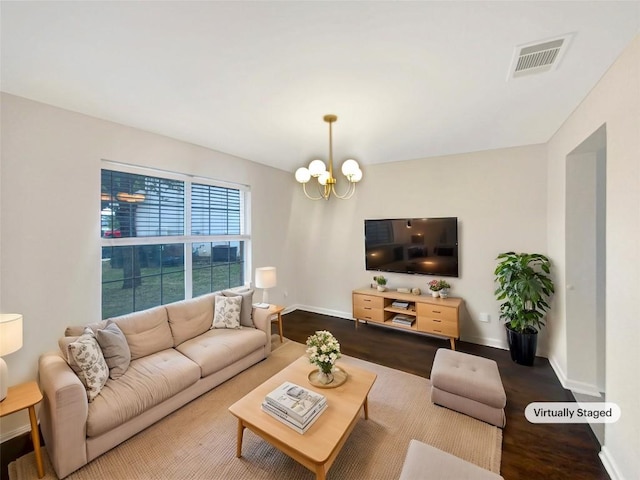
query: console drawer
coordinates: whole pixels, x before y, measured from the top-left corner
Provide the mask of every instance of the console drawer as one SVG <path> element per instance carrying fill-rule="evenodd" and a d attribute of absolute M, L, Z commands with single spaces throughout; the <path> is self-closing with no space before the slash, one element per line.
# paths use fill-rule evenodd
<path fill-rule="evenodd" d="M 456 321 L 452 321 L 430 318 L 417 317 L 417 327 L 418 331 L 437 334 L 440 335 L 457 338 L 459 337 L 458 327 Z"/>
<path fill-rule="evenodd" d="M 368 306 L 354 306 L 354 317 L 358 319 L 375 321 L 380 322 L 384 322 L 385 318 L 385 311 L 380 308 L 380 309 Z"/>
<path fill-rule="evenodd" d="M 368 307 L 378 309 L 383 309 L 385 305 L 384 304 L 384 298 L 371 295 L 367 295 L 353 294 L 353 301 L 354 307 Z"/>
<path fill-rule="evenodd" d="M 423 303 L 418 303 L 417 306 L 417 315 L 420 316 L 455 322 L 457 322 L 458 317 L 457 313 L 457 309 L 455 307 L 445 306 Z"/>

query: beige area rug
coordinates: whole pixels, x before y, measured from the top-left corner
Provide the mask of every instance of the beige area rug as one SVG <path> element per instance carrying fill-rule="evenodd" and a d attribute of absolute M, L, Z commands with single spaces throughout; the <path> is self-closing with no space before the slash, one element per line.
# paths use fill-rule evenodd
<path fill-rule="evenodd" d="M 300 480 L 313 479 L 315 475 L 246 429 L 244 436 L 243 458 L 236 458 L 236 419 L 227 410 L 231 404 L 304 353 L 304 345 L 286 340 L 266 360 L 252 367 L 190 403 L 67 477 L 71 480 L 120 479 L 141 479 Z M 339 361 L 346 366 L 353 364 L 374 371 L 378 376 L 369 397 L 369 420 L 360 419 L 328 473 L 328 480 L 385 480 L 398 479 L 410 439 L 417 439 L 495 472 L 500 472 L 502 430 L 466 416 L 432 404 L 429 399 L 429 383 L 427 379 L 347 356 Z M 33 452 L 9 464 L 10 480 L 29 480 L 37 478 Z M 56 479 L 44 447 L 46 479 Z"/>

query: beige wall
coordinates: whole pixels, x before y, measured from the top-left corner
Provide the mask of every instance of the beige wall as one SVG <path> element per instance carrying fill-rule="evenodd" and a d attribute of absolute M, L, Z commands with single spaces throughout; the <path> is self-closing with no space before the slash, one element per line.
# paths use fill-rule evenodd
<path fill-rule="evenodd" d="M 39 353 L 57 348 L 57 340 L 67 325 L 99 321 L 101 301 L 100 242 L 99 200 L 101 159 L 105 159 L 208 177 L 252 186 L 253 266 L 275 265 L 279 267 L 278 274 L 284 281 L 295 269 L 281 245 L 288 228 L 292 179 L 285 172 L 200 147 L 2 93 L 2 156 L 0 194 L 1 207 L 0 268 L 0 311 L 17 312 L 24 315 L 24 345 L 21 350 L 5 357 L 13 384 L 36 378 Z M 2 439 L 9 437 L 18 429 L 28 424 L 27 415 L 17 414 L 2 419 Z M 270 294 L 273 301 L 282 302 L 281 292 L 277 289 Z M 294 291 L 296 284 L 292 280 L 290 288 Z"/>
<path fill-rule="evenodd" d="M 607 146 L 606 163 L 606 367 L 606 400 L 618 404 L 623 412 L 620 421 L 605 427 L 605 442 L 601 457 L 613 479 L 636 479 L 640 473 L 640 411 L 637 406 L 640 395 L 640 375 L 636 372 L 640 361 L 638 343 L 640 335 L 640 179 L 640 37 L 636 37 L 598 84 L 548 143 L 548 216 L 549 220 L 548 241 L 550 254 L 557 260 L 559 278 L 559 291 L 554 304 L 554 315 L 557 319 L 550 329 L 550 358 L 560 378 L 567 377 L 567 344 L 578 340 L 566 334 L 564 297 L 565 273 L 565 186 L 566 156 L 576 147 L 600 127 L 606 123 Z"/>
<path fill-rule="evenodd" d="M 546 165 L 545 146 L 537 145 L 370 166 L 365 168 L 364 177 L 354 197 L 347 201 L 332 198 L 327 202 L 314 202 L 305 199 L 300 190 L 292 220 L 297 224 L 299 244 L 305 246 L 299 265 L 300 283 L 305 286 L 298 297 L 301 305 L 310 310 L 351 318 L 351 290 L 370 284 L 374 272 L 366 272 L 364 262 L 364 218 L 436 217 L 455 216 L 459 220 L 460 277 L 447 279 L 452 286 L 452 295 L 463 297 L 466 307 L 461 326 L 462 340 L 506 348 L 504 329 L 498 318 L 499 312 L 493 293 L 495 288 L 493 272 L 498 253 L 510 250 L 546 253 Z M 425 291 L 432 276 L 388 273 L 389 287 L 418 287 Z M 481 312 L 490 313 L 491 323 L 481 323 L 478 318 Z M 540 346 L 540 353 L 545 353 L 544 337 Z M 339 143 L 334 149 L 339 158 Z"/>

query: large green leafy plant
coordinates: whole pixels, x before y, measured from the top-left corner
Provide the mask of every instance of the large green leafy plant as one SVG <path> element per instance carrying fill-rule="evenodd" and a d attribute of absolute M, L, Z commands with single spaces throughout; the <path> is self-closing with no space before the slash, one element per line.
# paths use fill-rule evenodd
<path fill-rule="evenodd" d="M 544 326 L 544 315 L 550 307 L 547 301 L 554 293 L 554 284 L 550 277 L 550 261 L 545 255 L 523 253 L 505 252 L 496 257 L 499 262 L 494 272 L 498 286 L 494 292 L 498 301 L 504 301 L 500 306 L 500 318 L 504 320 L 509 328 L 519 333 L 534 333 Z"/>

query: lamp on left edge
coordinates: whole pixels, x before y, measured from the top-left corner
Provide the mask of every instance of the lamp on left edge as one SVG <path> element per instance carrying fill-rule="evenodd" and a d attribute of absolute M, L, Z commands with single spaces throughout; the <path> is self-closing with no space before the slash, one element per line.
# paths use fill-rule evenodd
<path fill-rule="evenodd" d="M 21 348 L 23 344 L 23 317 L 19 314 L 0 314 L 0 357 L 13 353 Z M 4 359 L 0 358 L 0 401 L 4 400 L 7 394 L 8 384 L 8 368 Z"/>

